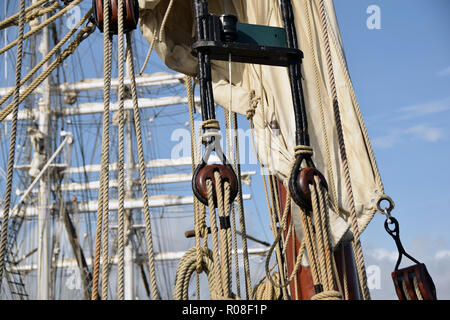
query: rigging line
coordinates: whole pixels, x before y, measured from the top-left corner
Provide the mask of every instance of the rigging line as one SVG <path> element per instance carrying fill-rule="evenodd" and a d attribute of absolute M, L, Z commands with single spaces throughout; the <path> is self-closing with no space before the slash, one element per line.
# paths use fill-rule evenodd
<path fill-rule="evenodd" d="M 63 15 L 69 10 L 73 8 L 74 6 L 79 4 L 82 0 L 73 0 L 71 3 L 59 11 L 48 19 L 44 21 L 40 24 L 38 26 L 34 27 L 24 35 L 24 39 L 25 39 L 38 32 L 51 23 Z M 7 51 L 13 47 L 18 44 L 18 39 L 17 39 L 10 43 L 6 46 L 0 49 L 0 55 Z"/>
<path fill-rule="evenodd" d="M 69 56 L 70 56 L 81 43 L 84 40 L 95 30 L 95 26 L 91 24 L 84 27 L 77 35 L 73 42 L 64 50 L 62 54 L 57 57 L 30 85 L 26 87 L 24 91 L 20 96 L 19 103 L 21 103 L 30 93 L 36 89 L 38 85 L 48 77 L 54 69 L 55 69 Z M 11 112 L 13 108 L 13 104 L 12 101 L 9 105 L 0 111 L 0 122 L 4 120 Z"/>
<path fill-rule="evenodd" d="M 8 24 L 12 23 L 13 22 L 19 18 L 19 14 L 21 13 L 17 13 L 1 21 L 0 22 L 0 30 L 9 26 Z M 25 9 L 25 13 L 27 13 L 32 10 L 44 4 L 50 0 L 41 0 L 33 4 Z M 7 10 L 7 6 L 9 5 L 9 1 L 5 1 L 5 16 L 6 18 Z"/>
<path fill-rule="evenodd" d="M 30 79 L 55 53 L 59 52 L 59 50 L 68 40 L 79 28 L 92 14 L 92 9 L 87 12 L 87 13 L 79 22 L 76 26 L 69 31 L 59 43 L 55 45 L 51 51 L 21 80 L 21 86 Z M 0 106 L 9 98 L 13 95 L 14 89 L 12 89 L 0 99 Z"/>
<path fill-rule="evenodd" d="M 11 202 L 11 195 L 13 178 L 16 136 L 18 112 L 20 101 L 19 103 L 20 93 L 20 82 L 22 67 L 22 56 L 24 36 L 25 3 L 25 0 L 20 0 L 18 37 L 17 56 L 15 75 L 15 86 L 13 111 L 11 129 L 11 134 L 9 150 L 8 163 L 7 177 L 5 197 L 4 203 L 3 218 L 1 227 L 0 244 L 0 290 L 2 283 L 5 264 L 6 244 L 9 218 L 9 214 Z"/>
<path fill-rule="evenodd" d="M 343 167 L 346 189 L 350 207 L 350 215 L 351 229 L 354 235 L 354 252 L 357 272 L 364 300 L 370 300 L 370 293 L 368 288 L 366 271 L 364 265 L 364 259 L 360 239 L 360 233 L 358 229 L 357 212 L 356 214 L 355 202 L 352 189 L 351 180 L 345 142 L 344 138 L 339 106 L 336 83 L 335 82 L 334 71 L 331 54 L 330 41 L 328 35 L 325 4 L 323 0 L 319 0 L 320 17 L 322 26 L 323 39 L 325 43 L 325 47 L 329 82 L 331 87 L 331 95 L 335 119 L 336 128 L 338 136 L 340 155 Z"/>
<path fill-rule="evenodd" d="M 118 98 L 119 103 L 118 110 L 119 115 L 118 142 L 118 179 L 119 183 L 118 190 L 118 231 L 118 245 L 117 288 L 117 298 L 120 300 L 124 300 L 124 251 L 125 241 L 124 237 L 125 233 L 125 227 L 124 229 L 125 220 L 124 201 L 125 197 L 124 178 L 124 128 L 125 124 L 124 103 L 124 33 L 124 23 L 123 19 L 124 5 L 124 1 L 119 1 L 118 4 L 118 74 L 119 81 Z"/>
<path fill-rule="evenodd" d="M 131 90 L 133 103 L 134 119 L 138 152 L 138 156 L 140 180 L 144 205 L 144 217 L 146 228 L 146 232 L 148 256 L 150 273 L 150 280 L 152 291 L 152 298 L 159 301 L 160 295 L 157 286 L 154 259 L 153 245 L 151 227 L 150 210 L 148 200 L 148 195 L 146 185 L 145 165 L 143 147 L 141 127 L 141 123 L 136 86 L 132 47 L 131 35 L 129 32 L 126 37 L 127 39 L 127 59 L 129 66 L 131 85 Z"/>

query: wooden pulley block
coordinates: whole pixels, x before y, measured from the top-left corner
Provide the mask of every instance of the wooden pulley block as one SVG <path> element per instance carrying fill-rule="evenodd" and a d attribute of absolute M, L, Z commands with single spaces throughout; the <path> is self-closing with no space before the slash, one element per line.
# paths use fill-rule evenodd
<path fill-rule="evenodd" d="M 435 300 L 437 299 L 435 286 L 433 281 L 426 268 L 425 264 L 421 263 L 412 266 L 397 270 L 391 273 L 397 295 L 400 300 Z"/>
<path fill-rule="evenodd" d="M 219 172 L 222 180 L 222 185 L 227 181 L 230 186 L 230 202 L 234 201 L 237 195 L 238 189 L 238 181 L 235 172 L 229 166 L 222 164 L 208 164 L 204 165 L 201 165 L 195 170 L 192 182 L 193 191 L 196 196 L 203 204 L 208 205 L 208 197 L 207 180 L 212 180 L 214 200 L 215 207 L 217 207 L 217 201 L 215 183 L 216 185 L 215 176 L 214 172 Z"/>
<path fill-rule="evenodd" d="M 314 167 L 306 167 L 302 169 L 297 175 L 293 175 L 290 180 L 289 187 L 292 196 L 295 203 L 304 209 L 312 210 L 310 185 L 314 185 L 316 183 L 313 177 L 317 176 L 321 185 L 328 190 L 328 186 L 325 178 L 321 172 Z"/>
<path fill-rule="evenodd" d="M 110 33 L 116 35 L 117 35 L 118 31 L 118 1 L 124 1 L 124 12 L 123 16 L 124 22 L 124 33 L 134 30 L 137 26 L 139 18 L 139 7 L 138 0 L 108 0 L 110 3 Z M 103 0 L 93 0 L 93 14 L 95 23 L 101 32 L 103 32 L 104 15 L 103 10 Z"/>
<path fill-rule="evenodd" d="M 435 286 L 432 279 L 427 270 L 425 264 L 423 264 L 407 253 L 402 244 L 400 238 L 400 231 L 399 224 L 397 219 L 388 214 L 388 217 L 384 224 L 385 230 L 391 235 L 395 242 L 398 250 L 399 255 L 393 272 L 391 273 L 397 295 L 400 300 L 435 300 L 437 299 Z M 413 266 L 400 269 L 398 269 L 403 256 L 405 256 L 415 263 Z"/>

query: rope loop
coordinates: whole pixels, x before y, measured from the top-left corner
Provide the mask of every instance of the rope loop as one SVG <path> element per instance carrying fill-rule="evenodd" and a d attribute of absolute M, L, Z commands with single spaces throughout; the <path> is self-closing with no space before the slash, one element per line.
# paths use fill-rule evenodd
<path fill-rule="evenodd" d="M 201 125 L 202 129 L 215 129 L 220 130 L 220 126 L 218 120 L 214 119 L 209 119 L 211 120 L 206 120 L 201 122 Z"/>
<path fill-rule="evenodd" d="M 298 145 L 294 147 L 295 156 L 301 155 L 300 154 L 304 155 L 308 155 L 312 156 L 313 154 L 313 149 L 311 146 L 303 145 Z"/>
<path fill-rule="evenodd" d="M 340 292 L 333 290 L 329 290 L 331 291 L 324 291 L 317 294 L 312 297 L 311 300 L 342 300 L 342 295 Z"/>

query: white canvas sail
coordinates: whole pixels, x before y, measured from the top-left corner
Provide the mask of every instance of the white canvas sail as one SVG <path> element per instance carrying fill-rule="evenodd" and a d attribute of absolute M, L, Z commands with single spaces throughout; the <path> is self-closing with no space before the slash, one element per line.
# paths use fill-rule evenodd
<path fill-rule="evenodd" d="M 339 145 L 329 83 L 318 1 L 312 0 L 293 1 L 293 6 L 299 45 L 304 54 L 302 70 L 304 80 L 303 84 L 311 142 L 314 152 L 313 159 L 317 167 L 325 176 L 328 182 L 334 181 L 334 187 L 340 215 L 330 212 L 330 220 L 332 227 L 333 241 L 336 245 L 348 230 L 347 219 L 350 205 L 343 176 L 343 168 L 339 151 Z M 232 63 L 232 93 L 233 99 L 231 110 L 244 115 L 249 109 L 249 95 L 253 90 L 258 104 L 254 117 L 255 137 L 259 157 L 266 167 L 283 181 L 287 181 L 294 156 L 295 138 L 295 126 L 290 85 L 287 68 Z M 355 204 L 360 232 L 364 230 L 376 211 L 376 203 L 379 195 L 383 194 L 383 188 L 372 152 L 349 77 L 342 43 L 332 0 L 325 0 L 327 25 L 341 118 Z M 150 43 L 155 40 L 155 50 L 168 67 L 180 72 L 195 76 L 197 72 L 197 60 L 191 53 L 190 45 L 194 42 L 195 36 L 194 20 L 191 0 L 140 0 L 140 25 L 144 36 Z M 278 0 L 209 0 L 208 4 L 210 13 L 220 14 L 227 13 L 237 15 L 239 22 L 279 27 L 283 27 L 283 23 Z M 212 71 L 215 100 L 218 105 L 229 108 L 229 67 L 227 62 L 212 61 Z M 327 151 L 326 141 L 329 147 Z"/>

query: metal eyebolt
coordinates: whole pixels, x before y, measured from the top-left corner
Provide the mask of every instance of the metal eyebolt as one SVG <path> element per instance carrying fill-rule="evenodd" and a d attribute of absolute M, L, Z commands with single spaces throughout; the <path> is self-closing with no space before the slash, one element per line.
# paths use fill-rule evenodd
<path fill-rule="evenodd" d="M 395 205 L 394 201 L 387 195 L 386 194 L 382 194 L 378 199 L 376 205 L 377 210 L 383 214 L 385 214 L 387 211 L 389 214 L 389 218 L 390 216 L 390 212 L 394 209 Z M 389 204 L 389 206 L 385 208 L 382 208 L 381 206 L 381 202 L 383 201 L 387 201 Z"/>

